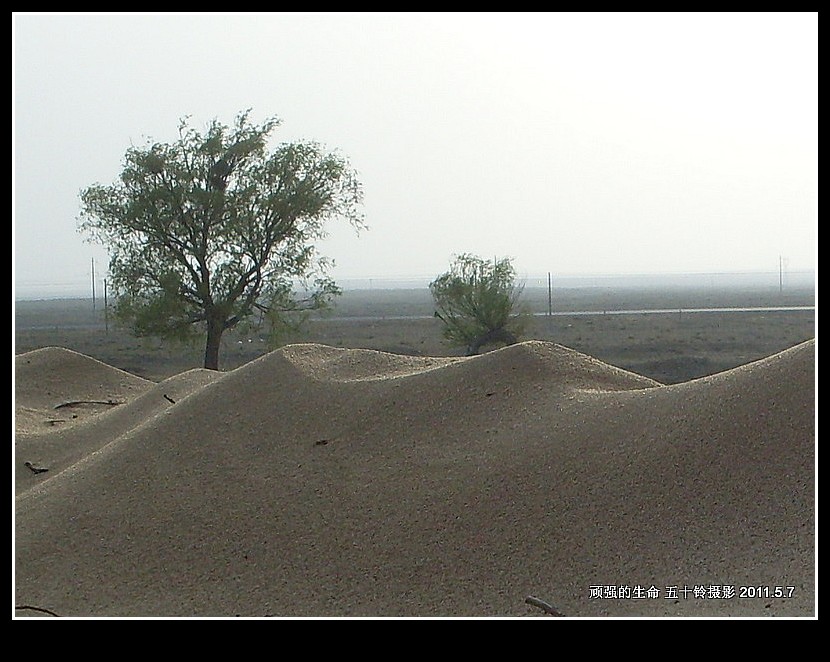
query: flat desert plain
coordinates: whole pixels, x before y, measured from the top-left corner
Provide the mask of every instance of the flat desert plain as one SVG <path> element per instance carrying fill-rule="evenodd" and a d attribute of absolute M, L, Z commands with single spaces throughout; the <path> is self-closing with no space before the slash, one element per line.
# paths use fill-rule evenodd
<path fill-rule="evenodd" d="M 815 340 L 808 339 L 768 356 L 701 378 L 665 385 L 554 342 L 532 340 L 474 357 L 406 356 L 369 349 L 340 349 L 317 343 L 290 344 L 223 373 L 191 369 L 154 382 L 65 347 L 43 347 L 15 355 L 14 614 L 84 617 L 548 617 L 528 596 L 548 604 L 565 617 L 815 617 Z"/>
<path fill-rule="evenodd" d="M 548 289 L 526 288 L 519 302 L 529 313 L 522 339 L 558 343 L 608 363 L 667 384 L 680 383 L 750 363 L 815 337 L 815 292 L 813 286 L 779 288 L 775 287 L 670 287 L 666 285 L 647 287 L 599 286 L 555 289 L 551 301 L 554 315 L 548 316 Z M 136 337 L 105 313 L 100 296 L 96 306 L 90 298 L 15 302 L 15 355 L 49 346 L 65 347 L 154 382 L 203 366 L 204 337 L 185 344 Z M 457 356 L 465 352 L 444 342 L 441 322 L 433 317 L 434 305 L 428 288 L 392 290 L 346 290 L 331 311 L 313 318 L 301 330 L 279 338 L 279 344 L 315 343 L 337 347 L 373 350 L 420 357 Z M 264 329 L 238 327 L 223 334 L 219 368 L 232 371 L 275 348 Z M 617 314 L 622 310 L 665 310 L 659 314 L 634 313 Z"/>

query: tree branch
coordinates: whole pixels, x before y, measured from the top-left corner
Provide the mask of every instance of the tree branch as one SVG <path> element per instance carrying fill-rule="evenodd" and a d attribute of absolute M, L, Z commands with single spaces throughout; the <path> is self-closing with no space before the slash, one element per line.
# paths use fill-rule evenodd
<path fill-rule="evenodd" d="M 532 605 L 541 609 L 549 615 L 557 617 L 564 617 L 565 615 L 546 602 L 533 596 L 529 596 L 525 599 L 525 603 Z"/>
<path fill-rule="evenodd" d="M 16 605 L 14 610 L 29 610 L 47 614 L 56 617 L 60 617 L 58 614 L 48 609 L 34 606 L 26 605 Z"/>

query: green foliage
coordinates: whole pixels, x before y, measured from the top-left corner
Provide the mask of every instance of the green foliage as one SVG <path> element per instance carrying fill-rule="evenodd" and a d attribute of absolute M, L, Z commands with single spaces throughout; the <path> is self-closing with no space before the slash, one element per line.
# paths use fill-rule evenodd
<path fill-rule="evenodd" d="M 80 230 L 110 250 L 109 282 L 117 300 L 116 314 L 138 334 L 184 339 L 196 332 L 207 332 L 206 367 L 218 368 L 218 349 L 221 333 L 258 313 L 278 328 L 300 310 L 325 307 L 339 291 L 327 274 L 331 262 L 317 253 L 314 243 L 326 236 L 325 225 L 335 219 L 345 219 L 360 231 L 364 226 L 361 212 L 362 188 L 347 160 L 313 142 L 282 143 L 269 153 L 266 140 L 280 122 L 273 117 L 258 125 L 250 123 L 248 110 L 238 115 L 232 128 L 213 121 L 202 134 L 181 120 L 178 139 L 171 143 L 152 143 L 127 149 L 119 181 L 109 186 L 96 184 L 81 191 Z M 297 284 L 309 294 L 299 301 L 294 295 Z"/>
<path fill-rule="evenodd" d="M 437 309 L 435 314 L 444 324 L 443 336 L 453 344 L 467 347 L 467 354 L 476 354 L 482 346 L 496 342 L 514 344 L 523 332 L 525 316 L 516 310 L 523 287 L 516 284 L 516 273 L 510 259 L 487 261 L 469 254 L 463 254 L 456 257 L 449 271 L 435 279 L 429 286 Z"/>

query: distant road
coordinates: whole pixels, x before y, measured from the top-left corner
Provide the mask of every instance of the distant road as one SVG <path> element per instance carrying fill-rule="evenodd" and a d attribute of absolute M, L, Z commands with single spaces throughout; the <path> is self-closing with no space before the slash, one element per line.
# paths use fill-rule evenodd
<path fill-rule="evenodd" d="M 649 309 L 603 310 L 556 311 L 552 312 L 552 316 L 587 316 L 645 314 L 715 313 L 752 312 L 779 312 L 814 311 L 816 306 L 778 306 L 760 307 L 729 307 L 707 308 L 671 308 Z M 364 316 L 333 316 L 313 319 L 311 321 L 367 321 L 432 319 L 435 315 L 386 315 Z M 550 314 L 546 312 L 535 312 L 532 316 L 545 317 Z"/>
<path fill-rule="evenodd" d="M 716 313 L 739 312 L 781 312 L 804 311 L 814 311 L 816 306 L 771 306 L 769 307 L 730 307 L 708 308 L 675 308 L 620 310 L 594 311 L 575 311 L 571 312 L 565 311 L 558 312 L 554 311 L 551 315 L 585 315 L 655 314 L 680 313 Z M 534 313 L 535 316 L 548 316 L 547 312 Z"/>
<path fill-rule="evenodd" d="M 614 315 L 669 314 L 704 313 L 780 312 L 814 311 L 816 306 L 770 306 L 768 307 L 730 307 L 708 308 L 671 308 L 649 309 L 602 310 L 554 311 L 552 316 L 591 316 Z M 330 316 L 310 319 L 311 322 L 334 322 L 338 321 L 357 322 L 422 320 L 434 318 L 434 315 L 384 315 L 362 316 Z M 103 327 L 104 323 L 72 324 L 61 325 L 55 324 L 25 325 L 15 325 L 16 330 L 25 330 L 32 331 L 54 329 L 58 328 L 79 330 L 88 329 L 97 329 Z M 548 312 L 535 312 L 534 317 L 548 317 Z"/>

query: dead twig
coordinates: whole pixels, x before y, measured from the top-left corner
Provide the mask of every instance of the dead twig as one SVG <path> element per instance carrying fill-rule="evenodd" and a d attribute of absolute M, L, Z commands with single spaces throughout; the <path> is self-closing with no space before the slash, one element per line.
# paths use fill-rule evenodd
<path fill-rule="evenodd" d="M 97 405 L 116 406 L 124 403 L 111 399 L 106 401 L 94 400 L 90 400 L 70 401 L 53 406 L 55 410 L 65 408 L 70 408 L 85 405 Z"/>
<path fill-rule="evenodd" d="M 38 612 L 47 614 L 55 617 L 59 617 L 58 614 L 48 609 L 27 605 L 18 605 L 20 606 L 15 606 L 15 610 L 30 610 Z"/>
<path fill-rule="evenodd" d="M 525 603 L 532 605 L 541 609 L 549 615 L 557 617 L 564 617 L 565 615 L 546 602 L 538 598 L 529 595 L 525 600 Z"/>

